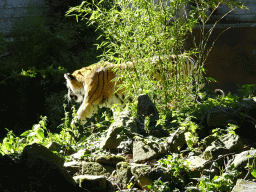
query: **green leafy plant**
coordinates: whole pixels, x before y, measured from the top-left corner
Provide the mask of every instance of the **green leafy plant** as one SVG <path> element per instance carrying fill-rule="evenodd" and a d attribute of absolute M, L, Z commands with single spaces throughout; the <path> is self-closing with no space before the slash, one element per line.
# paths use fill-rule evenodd
<path fill-rule="evenodd" d="M 68 111 L 65 110 L 66 109 L 66 105 L 64 104 L 65 116 L 62 120 L 65 122 L 58 127 L 59 129 L 60 127 L 61 131 L 58 138 L 63 143 L 67 143 L 65 144 L 72 145 L 76 141 L 79 136 L 79 134 L 78 129 L 71 125 L 71 121 L 70 120 L 71 118 Z M 74 105 L 72 108 L 72 115 L 74 119 L 76 116 L 76 111 Z"/>
<path fill-rule="evenodd" d="M 76 105 L 73 105 L 71 109 L 70 110 L 72 111 L 71 115 L 68 109 L 67 111 L 67 106 L 68 105 L 64 104 L 65 117 L 63 118 L 62 119 L 62 124 L 57 127 L 62 130 L 60 132 L 57 136 L 57 140 L 64 144 L 66 144 L 70 146 L 74 144 L 80 140 L 87 140 L 88 145 L 98 139 L 94 134 L 94 133 L 99 136 L 102 132 L 108 128 L 113 120 L 109 115 L 108 111 L 104 111 L 100 109 L 99 110 L 97 114 L 93 115 L 94 116 L 89 119 L 91 120 L 87 122 L 83 125 L 81 125 L 79 121 L 73 125 L 71 123 L 71 119 L 73 119 L 77 117 Z M 73 103 L 77 104 L 78 103 L 72 102 Z"/>
<path fill-rule="evenodd" d="M 129 189 L 135 184 L 131 182 L 127 185 L 127 189 Z"/>
<path fill-rule="evenodd" d="M 22 137 L 26 137 L 27 141 L 25 142 L 29 143 L 38 142 L 36 143 L 41 143 L 46 139 L 45 135 L 45 131 L 46 132 L 48 131 L 46 126 L 47 126 L 46 120 L 47 122 L 47 117 L 45 116 L 46 117 L 41 117 L 41 121 L 40 119 L 39 124 L 35 124 L 32 129 L 32 130 L 25 131 L 25 132 L 21 134 Z"/>
<path fill-rule="evenodd" d="M 159 178 L 157 181 L 156 179 L 153 183 L 153 185 L 147 185 L 147 189 L 148 188 L 152 191 L 164 192 L 168 192 L 170 191 L 169 182 L 162 182 Z"/>
<path fill-rule="evenodd" d="M 231 124 L 229 122 L 226 132 L 227 130 L 227 133 L 236 135 L 234 134 L 236 134 L 235 130 L 239 128 L 237 125 Z"/>
<path fill-rule="evenodd" d="M 226 169 L 226 171 L 219 176 L 214 176 L 211 180 L 210 178 L 205 176 L 198 179 L 200 181 L 198 187 L 198 188 L 204 192 L 211 191 L 219 191 L 217 192 L 226 191 L 231 191 L 234 186 L 234 182 L 236 178 L 238 173 L 233 164 Z"/>
<path fill-rule="evenodd" d="M 247 84 L 240 86 L 240 87 L 238 91 L 240 97 L 243 98 L 251 98 L 255 97 L 256 93 L 256 85 L 254 84 Z"/>
<path fill-rule="evenodd" d="M 246 176 L 245 175 L 245 179 L 246 179 L 249 173 L 255 178 L 256 178 L 256 173 L 255 160 L 255 156 L 254 154 L 253 159 L 251 163 L 249 162 L 249 158 L 253 157 L 250 155 L 246 156 L 248 157 L 248 161 L 247 166 L 248 172 Z"/>
<path fill-rule="evenodd" d="M 184 42 L 182 39 L 190 28 L 189 21 L 186 21 L 186 25 L 176 22 L 174 27 L 179 28 L 179 34 L 173 27 L 167 27 L 164 21 L 174 15 L 175 9 L 173 9 L 176 4 L 170 0 L 170 6 L 163 2 L 155 4 L 150 1 L 113 1 L 112 7 L 105 6 L 106 1 L 89 3 L 84 2 L 79 6 L 70 9 L 69 14 L 72 12 L 78 12 L 78 14 L 83 15 L 83 19 L 86 19 L 89 25 L 95 25 L 103 32 L 102 36 L 106 39 L 97 47 L 106 51 L 100 56 L 104 59 L 118 63 L 129 61 L 133 61 L 135 66 L 134 73 L 127 71 L 124 72 L 118 71 L 124 82 L 122 86 L 133 95 L 137 96 L 142 93 L 146 93 L 158 103 L 160 109 L 166 108 L 166 104 L 172 101 L 177 103 L 187 96 L 182 92 L 188 92 L 190 82 L 189 77 L 184 79 L 184 71 L 181 70 L 183 65 L 186 63 L 182 57 L 177 56 L 182 53 Z M 163 80 L 160 91 L 159 86 L 159 82 L 151 78 L 156 71 L 155 66 L 156 65 Z M 174 65 L 166 55 L 176 54 L 177 60 Z M 171 73 L 179 73 L 175 78 L 171 78 Z M 175 2 L 180 4 L 182 2 Z"/>
<path fill-rule="evenodd" d="M 256 170 L 254 168 L 251 173 L 251 174 L 255 179 L 256 177 Z"/>
<path fill-rule="evenodd" d="M 16 136 L 13 132 L 8 130 L 7 136 L 4 138 L 2 143 L 1 144 L 1 153 L 4 154 L 15 153 L 19 152 L 20 153 L 27 144 L 30 144 L 36 142 L 42 144 L 46 142 L 47 142 L 46 134 L 44 133 L 48 133 L 48 137 L 50 134 L 46 127 L 47 125 L 46 120 L 47 122 L 47 117 L 41 117 L 41 119 L 39 122 L 39 124 L 35 124 L 32 128 L 31 130 L 26 131 L 19 136 L 21 137 Z"/>
<path fill-rule="evenodd" d="M 199 140 L 197 132 L 199 130 L 199 126 L 194 122 L 191 120 L 195 117 L 191 116 L 189 116 L 187 117 L 182 121 L 180 119 L 180 123 L 179 123 L 181 127 L 179 128 L 184 129 L 185 129 L 186 133 L 185 131 L 185 137 L 188 147 L 192 149 L 192 147 L 194 147 L 197 143 L 198 145 L 198 138 Z"/>
<path fill-rule="evenodd" d="M 202 74 L 205 70 L 203 67 L 205 61 L 210 50 L 205 53 L 206 45 L 214 27 L 217 23 L 207 32 L 202 29 L 202 37 L 199 44 L 195 44 L 196 49 L 192 50 L 184 51 L 184 45 L 187 34 L 192 32 L 192 28 L 199 23 L 204 27 L 212 13 L 208 15 L 204 13 L 211 7 L 213 11 L 220 5 L 215 2 L 209 1 L 192 2 L 195 4 L 187 16 L 177 17 L 177 13 L 186 2 L 182 0 L 171 1 L 158 1 L 158 3 L 154 3 L 150 0 L 121 1 L 84 1 L 81 5 L 70 8 L 66 15 L 70 16 L 75 15 L 77 22 L 81 18 L 89 25 L 93 25 L 103 33 L 99 36 L 104 40 L 96 47 L 103 50 L 102 59 L 118 63 L 122 63 L 130 61 L 134 63 L 134 69 L 132 72 L 128 70 L 117 71 L 123 81 L 121 87 L 128 91 L 133 96 L 137 96 L 142 93 L 148 94 L 154 101 L 157 105 L 158 111 L 163 112 L 167 109 L 172 110 L 191 105 L 191 99 L 188 95 L 194 90 L 198 91 L 203 80 Z M 187 63 L 184 58 L 178 55 L 192 56 L 196 56 L 195 72 L 187 74 L 184 70 Z M 240 2 L 225 1 L 220 1 L 230 6 L 235 5 L 242 8 Z M 161 77 L 161 82 L 157 81 L 153 78 L 156 70 Z M 174 54 L 176 58 L 175 62 L 170 61 L 169 56 Z M 176 18 L 171 24 L 167 24 L 171 18 Z M 196 82 L 194 86 L 191 82 L 191 78 Z"/>
<path fill-rule="evenodd" d="M 188 170 L 188 166 L 184 164 L 185 160 L 178 157 L 180 156 L 177 155 L 168 155 L 167 158 L 164 158 L 157 161 L 161 164 L 159 166 L 163 168 L 166 172 L 167 174 L 171 176 L 171 178 L 168 184 L 168 185 L 172 191 L 173 190 L 176 188 L 177 188 L 180 190 L 182 190 L 185 185 L 187 184 L 188 180 L 188 174 L 187 176 Z M 167 183 L 163 183 L 164 187 L 163 186 L 164 191 L 166 189 L 167 191 Z M 159 182 L 158 183 L 159 185 Z"/>
<path fill-rule="evenodd" d="M 216 137 L 220 137 L 226 134 L 226 130 L 219 128 L 214 128 L 212 131 L 212 135 Z"/>
<path fill-rule="evenodd" d="M 19 140 L 19 138 L 15 136 L 15 135 L 11 130 L 10 132 L 7 128 L 8 131 L 7 136 L 4 138 L 2 143 L 1 144 L 1 151 L 2 155 L 10 153 L 12 153 L 20 151 L 18 142 Z"/>
<path fill-rule="evenodd" d="M 150 122 L 150 117 L 146 116 L 148 117 L 145 117 L 144 124 L 145 128 L 144 128 L 148 135 L 150 132 L 150 126 L 149 128 Z"/>

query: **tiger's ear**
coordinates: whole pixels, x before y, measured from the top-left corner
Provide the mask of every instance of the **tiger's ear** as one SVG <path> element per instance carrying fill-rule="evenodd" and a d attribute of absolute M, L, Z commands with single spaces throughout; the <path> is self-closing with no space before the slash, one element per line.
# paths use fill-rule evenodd
<path fill-rule="evenodd" d="M 66 79 L 67 80 L 71 80 L 75 79 L 74 76 L 69 73 L 65 73 L 64 76 Z"/>

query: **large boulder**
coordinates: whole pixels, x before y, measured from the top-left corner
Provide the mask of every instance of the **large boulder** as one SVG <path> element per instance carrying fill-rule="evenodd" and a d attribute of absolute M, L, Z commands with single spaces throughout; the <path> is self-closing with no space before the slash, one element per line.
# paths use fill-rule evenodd
<path fill-rule="evenodd" d="M 243 143 L 239 136 L 237 135 L 231 134 L 227 134 L 214 141 L 206 148 L 203 154 L 204 158 L 209 159 L 217 159 L 219 155 L 224 155 L 230 153 L 241 151 L 243 150 Z"/>
<path fill-rule="evenodd" d="M 145 142 L 145 141 L 137 139 L 137 140 L 134 141 L 133 146 L 133 160 L 136 164 L 137 163 L 145 161 L 150 160 L 163 156 L 164 152 L 165 154 L 165 149 L 163 145 L 160 143 L 158 143 L 148 139 L 146 143 Z"/>
<path fill-rule="evenodd" d="M 137 132 L 137 125 L 136 121 L 134 117 L 131 117 L 130 113 L 128 111 L 124 111 L 119 114 L 119 115 L 111 125 L 108 130 L 107 135 L 103 140 L 101 143 L 100 147 L 103 149 L 112 149 L 116 150 L 122 141 L 126 141 L 127 139 L 127 137 L 132 138 Z"/>

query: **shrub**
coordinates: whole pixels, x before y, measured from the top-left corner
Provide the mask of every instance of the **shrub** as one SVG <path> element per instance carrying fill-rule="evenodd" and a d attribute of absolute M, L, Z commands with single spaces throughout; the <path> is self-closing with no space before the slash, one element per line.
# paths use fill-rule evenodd
<path fill-rule="evenodd" d="M 176 17 L 177 13 L 186 2 L 182 0 L 159 1 L 156 3 L 150 0 L 136 0 L 132 1 L 126 0 L 116 0 L 112 1 L 93 1 L 89 3 L 85 0 L 81 5 L 72 8 L 68 11 L 68 15 L 76 15 L 77 22 L 80 15 L 89 25 L 93 25 L 104 33 L 100 36 L 104 39 L 103 43 L 96 45 L 103 50 L 102 59 L 118 63 L 132 61 L 135 65 L 135 73 L 130 73 L 129 71 L 119 72 L 124 82 L 122 86 L 135 97 L 142 93 L 146 93 L 158 104 L 157 106 L 160 111 L 167 108 L 176 109 L 187 105 L 189 99 L 188 95 L 192 90 L 191 80 L 193 75 L 197 76 L 197 84 L 202 82 L 203 65 L 207 54 L 205 56 L 205 46 L 207 42 L 207 38 L 203 38 L 199 45 L 193 50 L 184 51 L 184 45 L 187 34 L 191 32 L 193 27 L 198 23 L 205 24 L 209 17 L 205 12 L 210 7 L 216 8 L 219 5 L 214 2 L 193 2 L 194 6 L 185 19 Z M 195 74 L 190 74 L 185 79 L 183 75 L 186 63 L 182 57 L 177 57 L 182 54 L 185 55 L 198 57 L 196 63 L 196 70 Z M 160 86 L 159 82 L 151 78 L 156 71 L 152 57 L 159 59 L 157 67 L 163 80 Z M 169 61 L 167 55 L 175 55 L 177 59 L 176 62 Z M 171 71 L 175 71 L 176 75 L 170 75 Z M 229 0 L 221 3 L 226 3 L 231 4 Z M 170 24 L 170 20 L 174 21 Z"/>

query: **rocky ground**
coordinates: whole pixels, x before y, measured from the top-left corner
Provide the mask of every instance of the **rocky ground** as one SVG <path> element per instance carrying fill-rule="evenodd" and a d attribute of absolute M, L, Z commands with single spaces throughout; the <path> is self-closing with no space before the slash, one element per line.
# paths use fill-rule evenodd
<path fill-rule="evenodd" d="M 131 116 L 129 111 L 123 111 L 119 115 L 102 136 L 100 140 L 93 145 L 88 145 L 83 140 L 77 145 L 85 145 L 80 150 L 64 149 L 70 160 L 66 162 L 52 151 L 60 152 L 63 148 L 57 143 L 53 142 L 46 147 L 36 143 L 26 146 L 20 156 L 15 161 L 10 154 L 0 157 L 0 163 L 3 168 L 0 178 L 1 182 L 0 191 L 89 191 L 93 192 L 114 191 L 126 192 L 131 191 L 229 191 L 238 192 L 247 190 L 256 191 L 256 184 L 252 173 L 255 168 L 255 157 L 256 153 L 255 146 L 256 104 L 253 99 L 242 99 L 237 108 L 233 108 L 216 106 L 206 110 L 204 114 L 198 117 L 194 125 L 198 126 L 198 142 L 190 144 L 190 135 L 186 126 L 180 126 L 171 134 L 159 124 L 155 123 L 159 118 L 156 108 L 148 97 L 144 95 L 139 98 L 138 109 L 138 118 Z M 227 132 L 221 135 L 213 134 L 212 130 L 217 127 L 222 129 L 230 123 L 237 126 L 237 130 Z M 93 151 L 95 147 L 100 149 Z"/>

